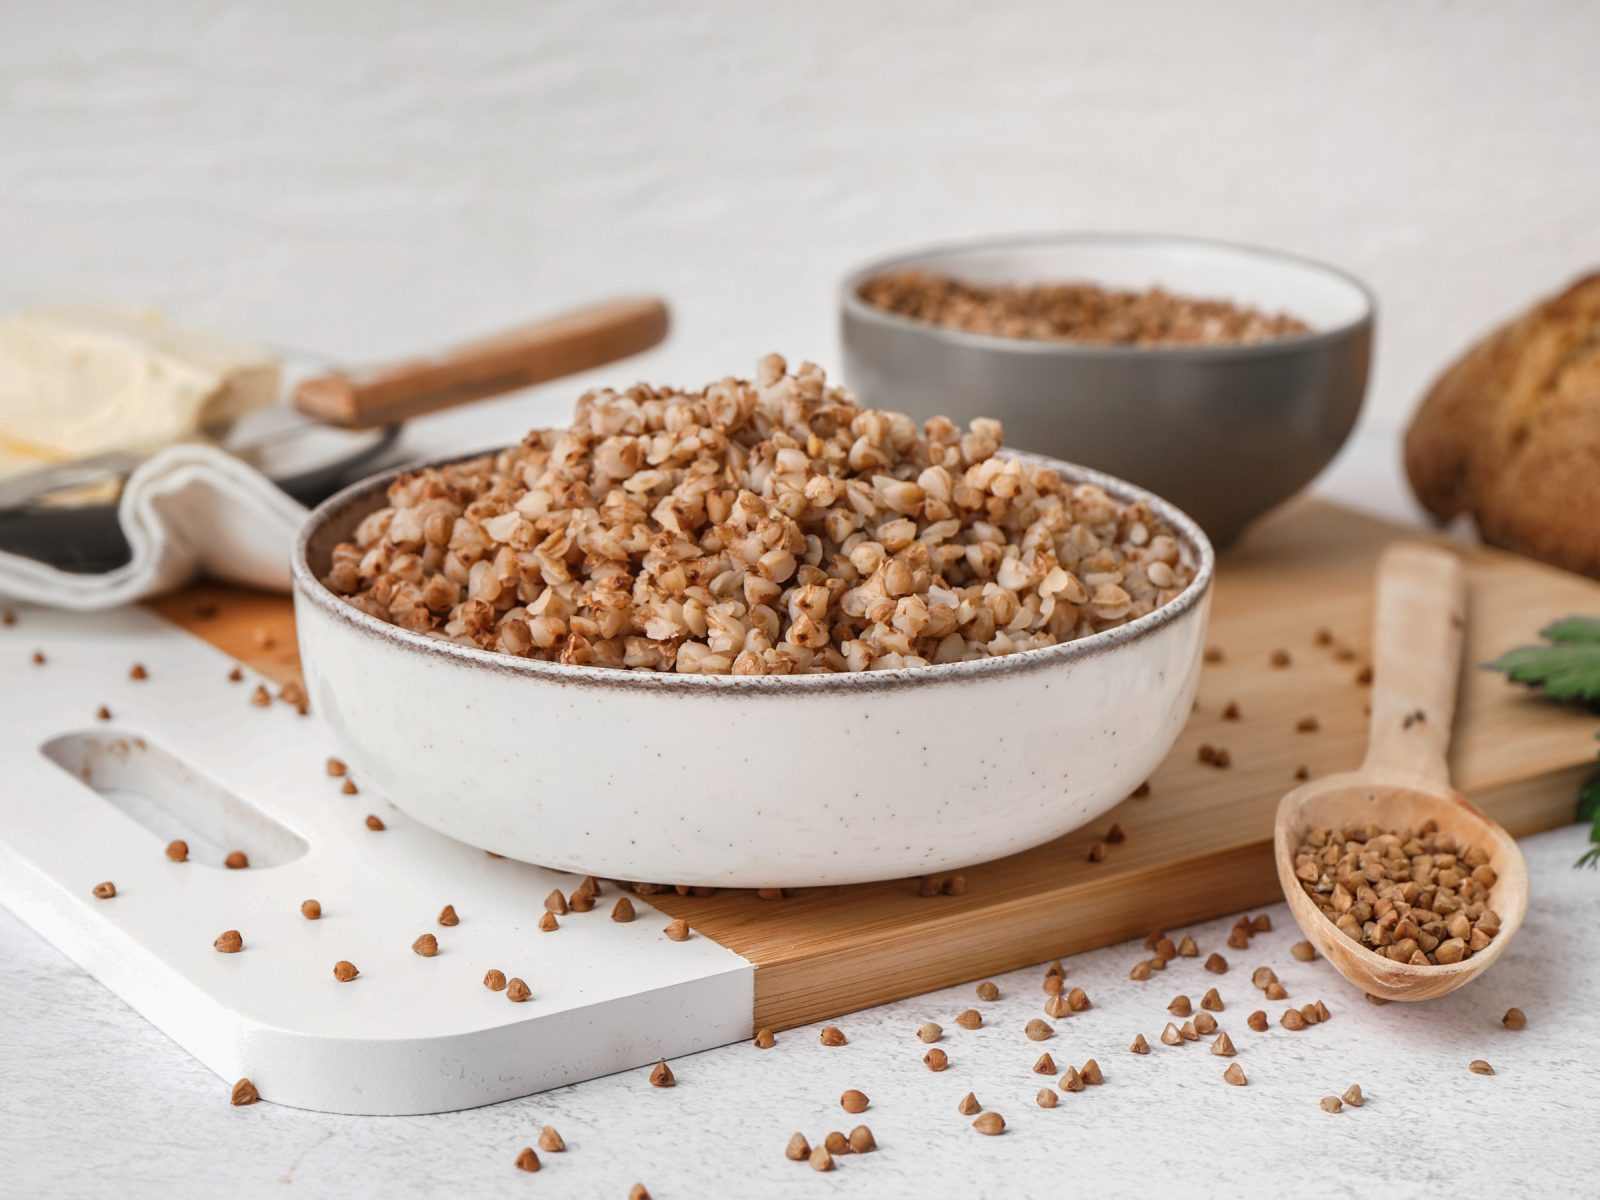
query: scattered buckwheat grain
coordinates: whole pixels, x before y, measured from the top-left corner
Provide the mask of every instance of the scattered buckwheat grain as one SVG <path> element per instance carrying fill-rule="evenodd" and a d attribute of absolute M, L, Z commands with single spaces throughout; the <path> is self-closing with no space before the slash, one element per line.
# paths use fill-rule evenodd
<path fill-rule="evenodd" d="M 1513 1007 L 1508 1009 L 1502 1018 L 1501 1022 L 1504 1027 L 1510 1030 L 1519 1031 L 1525 1028 L 1527 1024 L 1526 1014 L 1519 1008 Z"/>
<path fill-rule="evenodd" d="M 242 935 L 236 930 L 226 930 L 215 939 L 213 945 L 216 950 L 225 954 L 232 954 L 240 952 L 243 948 Z"/>
<path fill-rule="evenodd" d="M 663 1060 L 659 1060 L 655 1067 L 651 1069 L 648 1079 L 651 1086 L 659 1088 L 667 1088 L 675 1086 L 676 1080 L 672 1070 Z"/>
<path fill-rule="evenodd" d="M 307 920 L 317 920 L 321 919 L 323 912 L 320 902 L 314 899 L 306 899 L 300 906 L 301 915 Z"/>
<path fill-rule="evenodd" d="M 423 957 L 432 957 L 438 954 L 438 945 L 437 938 L 431 933 L 424 933 L 414 940 L 411 947 L 416 954 Z"/>
<path fill-rule="evenodd" d="M 1041 1019 L 1033 1018 L 1028 1021 L 1024 1029 L 1025 1035 L 1028 1039 L 1036 1042 L 1048 1039 L 1053 1035 L 1053 1028 L 1046 1022 Z"/>
<path fill-rule="evenodd" d="M 847 1039 L 844 1033 L 837 1026 L 824 1026 L 820 1033 L 820 1043 L 825 1046 L 835 1047 L 847 1044 Z"/>
<path fill-rule="evenodd" d="M 484 986 L 492 991 L 501 991 L 508 988 L 508 979 L 501 970 L 491 968 L 487 970 L 483 979 Z"/>
<path fill-rule="evenodd" d="M 557 1153 L 564 1152 L 566 1148 L 563 1138 L 553 1126 L 546 1125 L 542 1129 L 537 1142 L 538 1148 L 549 1153 Z"/>
<path fill-rule="evenodd" d="M 250 866 L 248 857 L 244 852 L 236 850 L 228 854 L 224 860 L 224 866 L 228 869 L 233 870 L 246 869 Z"/>
<path fill-rule="evenodd" d="M 858 1114 L 866 1110 L 870 1106 L 870 1101 L 866 1094 L 856 1089 L 848 1089 L 840 1096 L 840 1105 L 847 1113 Z"/>
<path fill-rule="evenodd" d="M 246 1106 L 256 1103 L 259 1099 L 259 1094 L 253 1082 L 247 1078 L 241 1078 L 234 1084 L 230 1094 L 230 1104 L 234 1106 Z"/>
<path fill-rule="evenodd" d="M 338 982 L 348 982 L 353 980 L 358 976 L 359 971 L 354 964 L 346 960 L 340 960 L 333 966 L 333 975 Z"/>

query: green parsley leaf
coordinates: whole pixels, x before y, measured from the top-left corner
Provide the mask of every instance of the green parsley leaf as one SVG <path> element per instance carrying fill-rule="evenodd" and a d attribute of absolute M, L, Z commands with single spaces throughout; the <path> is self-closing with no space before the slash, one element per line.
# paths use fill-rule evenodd
<path fill-rule="evenodd" d="M 1559 643 L 1600 643 L 1600 617 L 1569 616 L 1553 623 L 1540 631 L 1540 636 L 1548 640 Z"/>
<path fill-rule="evenodd" d="M 1517 647 L 1485 667 L 1507 674 L 1512 681 L 1542 688 L 1547 696 L 1556 700 L 1600 703 L 1600 641 L 1567 640 L 1539 646 Z"/>

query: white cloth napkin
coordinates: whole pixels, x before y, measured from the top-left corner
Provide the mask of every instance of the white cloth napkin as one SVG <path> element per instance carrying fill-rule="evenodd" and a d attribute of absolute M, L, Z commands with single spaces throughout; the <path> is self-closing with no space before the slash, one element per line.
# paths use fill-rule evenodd
<path fill-rule="evenodd" d="M 164 449 L 138 467 L 124 485 L 117 514 L 133 556 L 127 565 L 103 574 L 72 573 L 22 556 L 0 552 L 0 596 L 61 608 L 87 610 L 110 608 L 174 590 L 202 573 L 220 580 L 277 591 L 290 590 L 290 553 L 307 510 L 247 464 L 214 446 L 184 443 Z"/>

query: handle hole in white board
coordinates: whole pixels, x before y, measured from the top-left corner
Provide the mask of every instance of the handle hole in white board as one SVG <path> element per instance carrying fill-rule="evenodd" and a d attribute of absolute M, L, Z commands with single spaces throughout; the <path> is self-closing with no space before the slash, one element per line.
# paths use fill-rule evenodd
<path fill-rule="evenodd" d="M 286 864 L 303 856 L 309 848 L 304 840 L 253 805 L 146 738 L 96 730 L 62 734 L 41 747 L 45 757 L 95 791 L 112 806 L 156 836 L 163 845 L 179 838 L 188 844 L 190 862 L 223 870 L 225 857 L 236 849 L 247 854 L 251 868 L 267 868 Z"/>

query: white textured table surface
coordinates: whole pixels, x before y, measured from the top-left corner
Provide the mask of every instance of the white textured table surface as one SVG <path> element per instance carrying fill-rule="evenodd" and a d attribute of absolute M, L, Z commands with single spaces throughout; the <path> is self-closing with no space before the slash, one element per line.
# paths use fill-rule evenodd
<path fill-rule="evenodd" d="M 1065 960 L 1067 983 L 1087 990 L 1094 1008 L 1058 1021 L 1053 1039 L 1034 1044 L 1021 1031 L 1043 1002 L 1038 967 L 997 978 L 1002 998 L 982 1004 L 969 984 L 839 1019 L 850 1044 L 824 1048 L 814 1027 L 786 1032 L 769 1052 L 741 1043 L 676 1061 L 677 1088 L 654 1090 L 639 1070 L 480 1110 L 427 1117 L 351 1119 L 272 1106 L 229 1107 L 226 1086 L 0 909 L 0 1195 L 17 1197 L 269 1195 L 426 1197 L 448 1195 L 622 1197 L 641 1180 L 655 1197 L 882 1196 L 1183 1195 L 1441 1196 L 1594 1195 L 1592 1133 L 1600 1098 L 1600 1034 L 1592 1003 L 1600 988 L 1600 875 L 1570 868 L 1586 841 L 1576 826 L 1525 841 L 1534 894 L 1529 919 L 1494 972 L 1445 999 L 1423 1006 L 1370 1006 L 1324 962 L 1298 963 L 1287 951 L 1298 936 L 1281 904 L 1268 910 L 1276 927 L 1242 951 L 1224 946 L 1230 918 L 1193 928 L 1203 957 L 1178 960 L 1146 984 L 1127 980 L 1129 965 L 1146 954 L 1136 942 Z M 1199 995 L 1215 984 L 1228 1006 L 1218 1019 L 1236 1043 L 1249 1086 L 1229 1087 L 1204 1041 L 1171 1049 L 1157 1042 L 1173 994 Z M 1248 975 L 1259 964 L 1273 966 L 1296 1004 L 1323 998 L 1334 1018 L 1301 1032 L 1248 1030 L 1245 1015 L 1263 1004 Z M 784 1143 L 797 1128 L 812 1138 L 866 1121 L 880 1150 L 847 1158 L 827 1177 L 783 1158 Z M 1096 1056 L 1106 1082 L 1042 1111 L 1033 1096 L 1048 1080 L 1029 1071 L 1044 1050 L 1064 1069 Z M 544 1122 L 557 1125 L 570 1147 L 530 1178 L 511 1165 Z M 1003 1137 L 980 1137 L 956 1108 L 967 1090 L 1008 1119 Z M 949 1070 L 930 1074 L 914 1029 L 926 1019 L 945 1025 Z M 1367 1105 L 1330 1116 L 1317 1101 L 1357 1082 Z M 852 1086 L 872 1097 L 862 1117 L 844 1114 L 837 1097 Z M 1527 1011 L 1529 1027 L 1513 1034 L 1498 1023 L 1511 1004 Z M 952 1018 L 969 1005 L 986 1013 L 983 1029 L 961 1030 Z M 1221 978 L 1200 968 L 1212 948 L 1232 964 Z M 1126 1050 L 1138 1031 L 1153 1043 L 1146 1058 Z M 1494 1064 L 1493 1078 L 1467 1071 L 1476 1057 Z"/>

